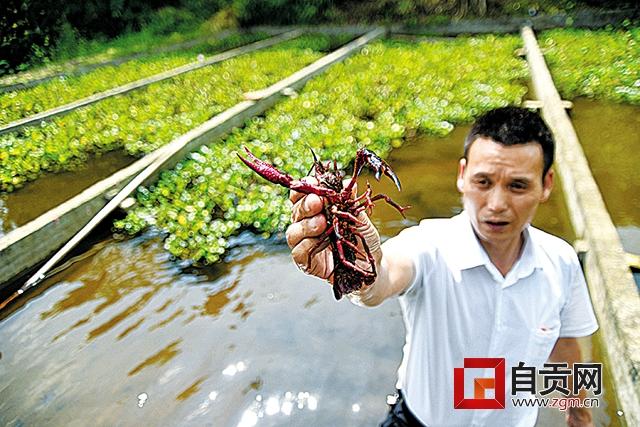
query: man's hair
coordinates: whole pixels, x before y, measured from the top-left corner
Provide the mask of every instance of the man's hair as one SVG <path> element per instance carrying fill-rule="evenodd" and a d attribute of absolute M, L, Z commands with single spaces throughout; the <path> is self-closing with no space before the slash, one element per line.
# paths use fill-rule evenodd
<path fill-rule="evenodd" d="M 518 107 L 504 107 L 489 111 L 477 119 L 465 140 L 464 147 L 464 158 L 467 159 L 469 150 L 473 142 L 479 137 L 486 137 L 506 146 L 535 142 L 541 145 L 543 153 L 543 179 L 553 162 L 554 158 L 554 140 L 548 127 L 539 115 L 527 109 Z"/>

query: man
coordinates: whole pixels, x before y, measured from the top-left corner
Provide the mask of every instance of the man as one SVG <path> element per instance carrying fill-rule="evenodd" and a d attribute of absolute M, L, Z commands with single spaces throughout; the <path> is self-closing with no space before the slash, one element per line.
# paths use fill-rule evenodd
<path fill-rule="evenodd" d="M 536 422 L 538 407 L 514 407 L 511 401 L 511 368 L 520 363 L 541 368 L 548 358 L 553 362 L 580 362 L 581 356 L 576 338 L 592 334 L 598 328 L 584 279 L 575 253 L 567 243 L 529 225 L 539 204 L 549 199 L 555 176 L 552 169 L 554 144 L 550 131 L 538 115 L 525 109 L 509 107 L 492 110 L 477 120 L 465 141 L 464 156 L 459 163 L 457 186 L 462 195 L 464 211 L 453 218 L 424 220 L 381 245 L 377 231 L 363 212 L 358 219 L 367 224 L 360 229 L 375 258 L 378 276 L 372 285 L 350 295 L 352 302 L 372 307 L 393 296 L 399 296 L 406 328 L 406 341 L 397 387 L 401 391 L 400 402 L 393 407 L 383 426 L 425 425 L 433 426 L 532 426 Z M 506 396 L 504 409 L 454 409 L 453 368 L 464 366 L 464 357 L 506 358 Z M 286 232 L 294 261 L 306 272 L 324 279 L 331 279 L 332 259 L 329 248 L 314 256 L 307 266 L 308 253 L 326 227 L 321 197 L 292 192 L 293 222 Z M 566 413 L 569 426 L 592 426 L 590 411 L 573 407 Z"/>

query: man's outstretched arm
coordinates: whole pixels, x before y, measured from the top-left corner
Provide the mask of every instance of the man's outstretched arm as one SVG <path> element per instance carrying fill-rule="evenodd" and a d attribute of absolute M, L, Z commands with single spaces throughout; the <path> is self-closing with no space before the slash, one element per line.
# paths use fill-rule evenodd
<path fill-rule="evenodd" d="M 380 304 L 389 297 L 399 294 L 406 290 L 413 280 L 415 276 L 415 267 L 412 260 L 392 238 L 382 245 L 377 255 L 374 254 L 378 275 L 375 282 L 371 285 L 349 295 L 350 300 L 356 304 L 368 306 L 372 307 Z"/>

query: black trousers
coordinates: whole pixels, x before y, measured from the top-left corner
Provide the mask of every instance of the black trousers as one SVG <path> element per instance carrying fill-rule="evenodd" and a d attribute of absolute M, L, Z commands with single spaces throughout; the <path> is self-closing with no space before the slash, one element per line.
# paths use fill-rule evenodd
<path fill-rule="evenodd" d="M 407 406 L 404 399 L 402 392 L 398 390 L 399 397 L 395 404 L 391 405 L 386 419 L 381 423 L 379 427 L 427 427 L 416 419 Z"/>

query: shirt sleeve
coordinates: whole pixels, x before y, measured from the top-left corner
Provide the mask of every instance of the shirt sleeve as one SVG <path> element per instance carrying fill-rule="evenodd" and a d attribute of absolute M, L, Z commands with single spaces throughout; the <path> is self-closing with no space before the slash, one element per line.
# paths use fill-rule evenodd
<path fill-rule="evenodd" d="M 561 327 L 559 337 L 568 338 L 576 338 L 590 335 L 598 329 L 598 324 L 594 312 L 585 279 L 576 257 L 575 261 L 573 262 L 570 286 L 567 300 L 560 313 L 561 323 Z"/>
<path fill-rule="evenodd" d="M 406 289 L 397 296 L 403 296 L 415 294 L 416 290 L 422 282 L 423 272 L 422 264 L 420 261 L 420 253 L 413 251 L 410 255 L 414 268 L 414 274 L 413 279 Z"/>
<path fill-rule="evenodd" d="M 414 226 L 403 230 L 398 235 L 387 242 L 387 245 L 392 246 L 397 250 L 401 251 L 407 255 L 411 260 L 413 265 L 414 271 L 413 279 L 406 289 L 399 294 L 400 297 L 409 297 L 416 294 L 417 290 L 422 286 L 425 267 L 424 256 L 424 239 L 422 238 L 424 231 L 422 226 Z"/>

